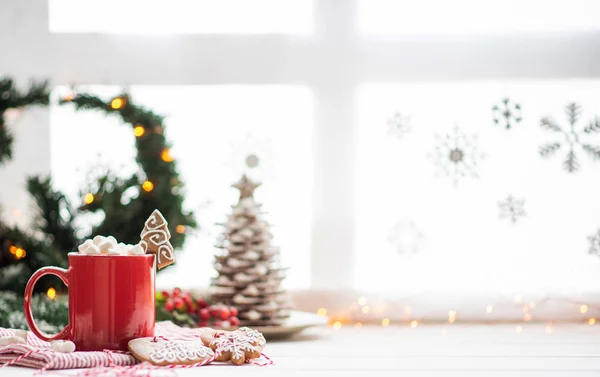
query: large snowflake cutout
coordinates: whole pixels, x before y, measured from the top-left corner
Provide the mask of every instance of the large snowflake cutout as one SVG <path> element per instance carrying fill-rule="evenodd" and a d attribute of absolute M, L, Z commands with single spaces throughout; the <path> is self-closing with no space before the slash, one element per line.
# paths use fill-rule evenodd
<path fill-rule="evenodd" d="M 398 254 L 417 254 L 422 245 L 424 237 L 422 233 L 413 221 L 402 220 L 397 222 L 390 230 L 388 237 L 388 241 Z"/>
<path fill-rule="evenodd" d="M 512 196 L 513 195 L 508 195 L 505 200 L 498 202 L 498 206 L 500 211 L 500 219 L 509 219 L 512 223 L 516 223 L 522 217 L 526 216 L 526 213 L 524 209 L 525 201 L 524 199 L 518 199 Z"/>
<path fill-rule="evenodd" d="M 597 117 L 591 121 L 581 130 L 576 130 L 576 125 L 580 117 L 581 107 L 578 103 L 568 103 L 565 108 L 569 126 L 565 127 L 560 126 L 554 119 L 548 116 L 542 118 L 540 125 L 543 129 L 553 132 L 562 134 L 565 140 L 543 145 L 539 148 L 539 152 L 542 157 L 550 157 L 556 154 L 564 145 L 568 150 L 563 165 L 568 172 L 574 172 L 578 170 L 580 165 L 576 150 L 581 149 L 584 151 L 594 160 L 600 159 L 600 146 L 587 143 L 582 140 L 588 135 L 600 132 L 600 121 Z"/>
<path fill-rule="evenodd" d="M 460 131 L 459 127 L 455 126 L 452 133 L 442 136 L 435 134 L 436 144 L 434 157 L 438 172 L 449 177 L 453 180 L 455 186 L 460 178 L 467 177 L 478 178 L 477 168 L 479 162 L 485 155 L 479 151 L 478 144 L 478 139 L 476 135 L 469 136 Z"/>
<path fill-rule="evenodd" d="M 401 115 L 401 113 L 397 112 L 387 121 L 388 131 L 388 135 L 396 138 L 401 139 L 409 133 L 410 133 L 412 129 L 410 123 L 410 117 Z"/>
<path fill-rule="evenodd" d="M 493 117 L 493 121 L 495 124 L 504 126 L 506 129 L 510 129 L 513 126 L 522 121 L 521 108 L 520 104 L 516 103 L 512 101 L 508 98 L 503 98 L 501 105 L 496 105 L 492 107 Z"/>
<path fill-rule="evenodd" d="M 589 243 L 590 243 L 589 250 L 589 254 L 600 256 L 600 230 L 599 228 L 595 234 L 588 237 Z"/>

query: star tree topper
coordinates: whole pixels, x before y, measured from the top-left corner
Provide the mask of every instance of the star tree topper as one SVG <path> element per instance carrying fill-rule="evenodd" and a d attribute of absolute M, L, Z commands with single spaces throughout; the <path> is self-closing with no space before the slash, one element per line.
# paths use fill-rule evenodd
<path fill-rule="evenodd" d="M 261 183 L 252 181 L 244 174 L 241 179 L 231 186 L 240 191 L 240 199 L 248 198 L 253 197 L 254 190 L 261 185 Z"/>

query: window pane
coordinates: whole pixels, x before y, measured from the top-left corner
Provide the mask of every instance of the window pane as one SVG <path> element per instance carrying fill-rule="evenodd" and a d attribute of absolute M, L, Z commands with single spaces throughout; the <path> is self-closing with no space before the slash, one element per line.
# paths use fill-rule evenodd
<path fill-rule="evenodd" d="M 257 201 L 263 203 L 266 219 L 273 225 L 274 245 L 280 246 L 284 265 L 294 267 L 287 273 L 286 285 L 293 288 L 305 287 L 309 284 L 312 171 L 312 95 L 306 88 L 295 86 L 134 86 L 129 90 L 135 102 L 166 116 L 166 137 L 173 143 L 172 152 L 186 189 L 186 207 L 195 211 L 202 229 L 187 241 L 183 251 L 178 252 L 176 266 L 159 275 L 158 285 L 197 288 L 207 284 L 213 273 L 213 246 L 221 229 L 213 224 L 223 222 L 238 198 L 236 190 L 230 187 L 246 170 L 250 176 L 263 182 L 256 194 Z M 68 106 L 53 106 L 51 112 L 51 166 L 55 183 L 78 204 L 82 199 L 78 193 L 92 168 L 96 172 L 108 168 L 125 176 L 136 171 L 134 137 L 131 127 L 122 125 L 117 119 L 99 113 L 82 111 L 76 113 Z M 109 98 L 119 93 L 119 87 L 92 86 L 80 89 Z M 244 162 L 249 154 L 257 156 L 259 164 L 256 168 L 248 169 Z M 65 91 L 60 86 L 56 91 Z"/>
<path fill-rule="evenodd" d="M 312 32 L 313 24 L 313 2 L 309 0 L 288 0 L 284 1 L 274 0 L 174 0 L 168 1 L 146 0 L 108 0 L 102 1 L 86 0 L 49 0 L 49 23 L 51 32 L 64 33 L 112 33 L 145 34 L 206 33 L 255 33 L 259 34 L 270 33 L 303 34 Z"/>
<path fill-rule="evenodd" d="M 360 0 L 359 22 L 361 31 L 374 34 L 464 34 L 551 31 L 592 31 L 600 29 L 600 24 L 597 20 L 597 15 L 600 11 L 600 2 L 593 0 L 485 0 L 373 0 Z"/>
<path fill-rule="evenodd" d="M 600 261 L 589 253 L 592 237 L 600 228 L 600 202 L 597 198 L 600 187 L 600 162 L 586 146 L 600 150 L 600 132 L 584 132 L 585 128 L 600 115 L 597 99 L 600 94 L 600 80 L 577 81 L 488 82 L 468 83 L 415 83 L 363 86 L 358 94 L 357 225 L 357 250 L 356 287 L 361 290 L 396 293 L 434 292 L 483 293 L 574 293 L 600 290 Z M 576 101 L 581 107 L 572 131 L 564 105 Z M 573 173 L 566 171 L 571 145 L 579 168 Z M 540 147 L 548 148 L 556 143 L 560 145 L 553 155 L 540 156 Z M 541 127 L 541 119 L 547 115 L 558 128 Z M 507 105 L 512 123 L 508 129 L 504 117 Z M 506 105 L 502 101 L 506 96 L 511 100 Z M 493 105 L 499 105 L 498 111 L 492 111 Z"/>

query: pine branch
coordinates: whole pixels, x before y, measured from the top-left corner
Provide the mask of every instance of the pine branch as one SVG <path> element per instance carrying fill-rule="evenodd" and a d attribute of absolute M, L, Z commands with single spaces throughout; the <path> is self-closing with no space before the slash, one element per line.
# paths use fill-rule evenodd
<path fill-rule="evenodd" d="M 30 177 L 27 182 L 28 190 L 36 202 L 39 209 L 40 218 L 38 220 L 37 226 L 39 230 L 48 236 L 51 237 L 56 248 L 66 252 L 75 251 L 78 242 L 73 223 L 74 215 L 74 211 L 64 194 L 58 191 L 54 191 L 49 177 L 43 180 L 38 177 Z"/>
<path fill-rule="evenodd" d="M 588 144 L 582 144 L 582 148 L 593 158 L 591 159 L 597 160 L 595 159 L 600 159 L 600 146 L 596 146 Z"/>
<path fill-rule="evenodd" d="M 543 117 L 541 120 L 540 126 L 545 129 L 556 132 L 562 132 L 561 128 L 558 125 L 555 120 L 550 117 Z"/>
<path fill-rule="evenodd" d="M 575 154 L 572 150 L 567 154 L 566 159 L 563 164 L 566 170 L 571 173 L 577 171 L 579 167 L 579 163 Z"/>
<path fill-rule="evenodd" d="M 32 82 L 26 93 L 19 92 L 10 78 L 2 78 L 0 81 L 0 164 L 12 159 L 12 144 L 14 139 L 6 126 L 4 118 L 4 112 L 9 109 L 21 108 L 30 105 L 47 105 L 49 102 L 48 82 Z"/>
<path fill-rule="evenodd" d="M 0 164 L 1 164 L 12 159 L 12 146 L 14 139 L 13 137 L 7 128 L 4 121 L 2 114 L 0 114 Z"/>
<path fill-rule="evenodd" d="M 550 144 L 547 144 L 539 148 L 539 152 L 542 157 L 549 157 L 553 155 L 561 148 L 561 144 L 559 143 L 554 143 Z"/>
<path fill-rule="evenodd" d="M 581 106 L 574 102 L 566 105 L 565 112 L 567 115 L 569 122 L 569 124 L 573 127 L 579 118 L 579 117 L 581 110 Z"/>
<path fill-rule="evenodd" d="M 584 128 L 584 132 L 589 134 L 592 133 L 600 132 L 600 120 L 597 116 L 594 120 L 590 121 L 590 123 Z"/>

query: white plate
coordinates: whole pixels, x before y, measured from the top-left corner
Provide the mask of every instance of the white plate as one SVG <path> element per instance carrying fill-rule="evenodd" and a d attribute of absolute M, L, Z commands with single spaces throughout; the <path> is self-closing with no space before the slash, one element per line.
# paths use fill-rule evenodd
<path fill-rule="evenodd" d="M 319 316 L 313 313 L 298 311 L 291 311 L 288 319 L 282 326 L 262 326 L 252 327 L 262 333 L 267 339 L 278 339 L 287 338 L 300 332 L 308 328 L 316 326 L 323 326 L 327 324 L 327 318 Z"/>

